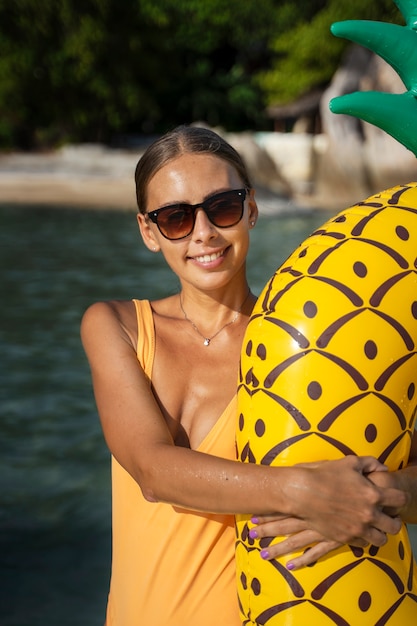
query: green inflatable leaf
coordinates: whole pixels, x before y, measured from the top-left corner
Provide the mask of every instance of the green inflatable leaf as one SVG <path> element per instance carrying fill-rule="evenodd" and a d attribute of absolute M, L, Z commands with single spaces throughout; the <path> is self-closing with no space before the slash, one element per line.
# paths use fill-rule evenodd
<path fill-rule="evenodd" d="M 407 90 L 404 94 L 394 94 L 375 92 L 357 92 L 332 99 L 329 105 L 332 112 L 351 115 L 376 125 L 392 136 L 417 156 L 417 6 L 417 0 L 395 0 L 406 21 L 406 26 L 380 22 L 353 20 L 334 23 L 330 30 L 335 36 L 343 37 L 370 49 L 390 64 L 402 80 Z"/>
<path fill-rule="evenodd" d="M 408 89 L 417 89 L 417 32 L 400 25 L 380 22 L 350 20 L 348 21 L 334 23 L 331 27 L 331 32 L 336 36 L 345 38 L 362 45 L 373 51 L 390 64 L 400 77 Z"/>
<path fill-rule="evenodd" d="M 414 30 L 417 30 L 417 4 L 416 0 L 395 0 L 395 3 L 398 7 L 405 19 L 407 24 L 407 27 Z"/>
<path fill-rule="evenodd" d="M 384 130 L 405 146 L 417 156 L 417 105 L 416 98 L 412 93 L 394 94 L 371 91 L 369 92 L 357 92 L 332 99 L 329 106 L 332 112 L 347 114 L 364 120 Z"/>

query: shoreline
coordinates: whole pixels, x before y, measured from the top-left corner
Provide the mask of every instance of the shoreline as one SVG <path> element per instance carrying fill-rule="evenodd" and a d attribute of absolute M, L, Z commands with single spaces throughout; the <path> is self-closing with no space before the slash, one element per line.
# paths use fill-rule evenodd
<path fill-rule="evenodd" d="M 82 209 L 137 211 L 134 177 L 136 165 L 142 154 L 142 150 L 128 150 L 110 149 L 100 145 L 67 146 L 55 151 L 44 153 L 0 153 L 0 205 L 26 206 L 71 207 Z M 290 197 L 283 192 L 272 188 L 276 181 L 273 177 L 270 184 L 264 180 L 260 185 L 254 176 L 257 201 L 261 215 L 306 214 L 317 211 L 327 212 L 331 209 L 336 210 L 334 197 L 318 197 L 313 194 L 294 194 Z M 350 205 L 341 199 L 341 207 Z"/>
<path fill-rule="evenodd" d="M 119 150 L 109 150 L 102 146 L 87 145 L 83 146 L 68 146 L 56 151 L 44 153 L 12 153 L 0 155 L 0 203 L 4 204 L 73 206 L 80 207 L 109 209 L 136 210 L 134 175 L 136 164 L 141 155 L 139 151 L 131 152 Z"/>
<path fill-rule="evenodd" d="M 61 179 L 57 177 L 50 176 L 16 175 L 5 176 L 0 173 L 0 205 L 40 205 L 95 209 L 100 210 L 137 210 L 134 183 L 132 179 L 120 180 L 115 180 L 91 178 L 78 179 L 74 178 Z"/>
<path fill-rule="evenodd" d="M 134 180 L 129 178 L 123 179 L 115 179 L 91 177 L 61 179 L 57 177 L 39 175 L 35 176 L 11 175 L 5 176 L 0 171 L 0 206 L 25 206 L 30 207 L 43 206 L 59 208 L 70 208 L 137 212 Z M 318 211 L 328 212 L 325 202 L 318 202 L 309 197 L 287 198 L 265 189 L 256 187 L 256 198 L 259 209 L 261 215 L 269 216 L 287 214 L 308 214 Z"/>
<path fill-rule="evenodd" d="M 374 164 L 364 172 L 356 167 L 353 172 L 348 167 L 341 173 L 331 159 L 325 137 L 302 134 L 261 133 L 226 134 L 226 139 L 238 150 L 246 162 L 256 193 L 256 198 L 261 215 L 308 214 L 313 212 L 336 213 L 373 195 L 380 189 L 386 189 L 406 180 L 416 180 L 415 159 L 410 167 L 409 160 L 393 166 L 381 161 L 379 167 Z M 70 207 L 103 210 L 137 211 L 134 176 L 137 163 L 147 146 L 143 141 L 135 147 L 114 148 L 101 144 L 87 144 L 69 145 L 47 152 L 0 152 L 0 204 L 28 206 Z M 356 164 L 363 162 L 363 154 Z"/>

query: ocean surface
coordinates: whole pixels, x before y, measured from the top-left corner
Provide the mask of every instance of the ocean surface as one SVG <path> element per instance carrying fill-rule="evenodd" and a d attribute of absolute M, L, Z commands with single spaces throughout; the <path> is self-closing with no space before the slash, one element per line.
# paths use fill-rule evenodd
<path fill-rule="evenodd" d="M 83 312 L 92 301 L 107 299 L 155 298 L 178 291 L 178 282 L 159 256 L 151 253 L 141 244 L 134 213 L 62 208 L 0 206 L 0 354 L 0 460 L 0 626 L 99 626 L 103 625 L 110 569 L 110 487 L 109 456 L 101 433 L 93 398 L 88 367 L 79 339 L 79 323 Z M 269 276 L 299 242 L 328 216 L 318 213 L 261 217 L 253 233 L 248 272 L 253 291 L 258 294 Z M 414 543 L 417 547 L 417 534 L 413 531 Z"/>

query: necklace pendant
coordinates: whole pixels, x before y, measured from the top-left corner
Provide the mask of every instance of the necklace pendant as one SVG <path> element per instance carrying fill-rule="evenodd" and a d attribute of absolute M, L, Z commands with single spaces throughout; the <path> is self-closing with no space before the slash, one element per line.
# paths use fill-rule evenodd
<path fill-rule="evenodd" d="M 243 307 L 250 294 L 250 290 L 249 290 L 243 302 L 233 317 L 229 322 L 225 324 L 216 332 L 210 337 L 204 337 L 204 336 L 194 322 L 190 319 L 188 317 L 184 309 L 182 302 L 181 291 L 179 297 L 179 301 L 182 312 L 184 316 L 184 319 L 188 321 L 196 332 L 203 338 L 203 346 L 209 346 L 212 340 L 222 331 L 226 328 L 235 323 L 238 318 Z"/>

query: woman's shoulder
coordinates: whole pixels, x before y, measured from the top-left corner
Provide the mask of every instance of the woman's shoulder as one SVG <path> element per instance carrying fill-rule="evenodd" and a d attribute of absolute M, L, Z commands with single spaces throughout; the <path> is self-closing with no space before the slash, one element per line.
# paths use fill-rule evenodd
<path fill-rule="evenodd" d="M 98 301 L 89 305 L 83 315 L 82 322 L 93 320 L 95 323 L 104 322 L 112 320 L 119 321 L 119 322 L 128 317 L 131 316 L 135 309 L 134 300 L 110 300 L 108 301 Z"/>
<path fill-rule="evenodd" d="M 123 329 L 127 332 L 129 336 L 135 336 L 137 332 L 138 321 L 138 317 L 148 317 L 148 314 L 165 317 L 170 317 L 175 296 L 169 296 L 169 297 L 151 301 L 134 299 L 130 300 L 120 300 L 98 301 L 91 304 L 86 310 L 83 315 L 81 323 L 81 329 L 85 331 L 99 332 L 104 329 L 109 329 L 118 327 Z"/>
<path fill-rule="evenodd" d="M 100 301 L 92 303 L 83 314 L 81 322 L 81 335 L 83 343 L 93 341 L 105 337 L 109 341 L 119 338 L 125 339 L 129 337 L 129 343 L 134 339 L 137 334 L 137 324 L 135 303 L 131 300 L 114 300 L 112 301 Z"/>
<path fill-rule="evenodd" d="M 91 304 L 84 313 L 81 322 L 81 333 L 83 344 L 90 337 L 101 337 L 106 336 L 110 341 L 119 337 L 127 339 L 132 346 L 137 347 L 138 327 L 150 322 L 154 315 L 164 317 L 168 315 L 171 307 L 172 297 L 153 301 L 132 299 L 133 300 L 120 300 L 98 301 Z"/>

